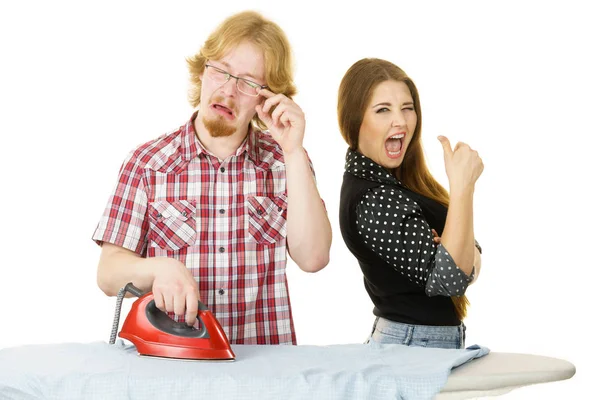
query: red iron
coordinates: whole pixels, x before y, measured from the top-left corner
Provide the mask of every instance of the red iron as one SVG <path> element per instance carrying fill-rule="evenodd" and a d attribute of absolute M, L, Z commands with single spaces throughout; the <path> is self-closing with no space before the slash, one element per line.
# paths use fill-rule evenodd
<path fill-rule="evenodd" d="M 144 294 L 130 283 L 123 289 L 139 297 L 133 304 L 119 334 L 121 338 L 126 339 L 134 344 L 140 355 L 197 360 L 235 360 L 235 355 L 231 348 L 227 337 L 220 324 L 214 316 L 202 302 L 198 301 L 198 313 L 197 317 L 199 328 L 191 327 L 184 322 L 177 322 L 156 307 L 152 292 Z"/>

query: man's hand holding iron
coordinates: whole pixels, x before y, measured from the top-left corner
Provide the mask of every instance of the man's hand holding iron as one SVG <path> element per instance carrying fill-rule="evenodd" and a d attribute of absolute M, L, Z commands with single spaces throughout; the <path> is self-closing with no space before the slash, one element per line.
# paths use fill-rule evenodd
<path fill-rule="evenodd" d="M 145 259 L 148 264 L 152 263 L 151 268 L 153 272 L 154 278 L 152 286 L 156 307 L 165 312 L 173 312 L 179 316 L 185 315 L 186 323 L 191 326 L 195 323 L 198 310 L 198 305 L 199 295 L 198 284 L 184 264 L 175 259 L 163 257 Z"/>

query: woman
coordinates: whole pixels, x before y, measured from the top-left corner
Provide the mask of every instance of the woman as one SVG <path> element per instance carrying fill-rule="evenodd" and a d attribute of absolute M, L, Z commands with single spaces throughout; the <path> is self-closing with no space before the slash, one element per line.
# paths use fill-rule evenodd
<path fill-rule="evenodd" d="M 346 245 L 357 259 L 363 272 L 366 289 L 374 304 L 375 323 L 369 341 L 381 343 L 400 343 L 405 345 L 446 348 L 464 348 L 464 319 L 468 302 L 464 295 L 466 288 L 478 277 L 480 248 L 474 239 L 473 226 L 473 201 L 474 185 L 483 170 L 483 164 L 477 153 L 464 143 L 458 143 L 453 150 L 447 138 L 438 137 L 443 146 L 446 171 L 449 181 L 449 193 L 432 177 L 425 163 L 421 141 L 421 112 L 418 92 L 412 80 L 396 65 L 381 59 L 364 59 L 355 63 L 346 73 L 340 85 L 338 96 L 338 120 L 342 135 L 349 146 L 340 200 L 340 227 Z"/>

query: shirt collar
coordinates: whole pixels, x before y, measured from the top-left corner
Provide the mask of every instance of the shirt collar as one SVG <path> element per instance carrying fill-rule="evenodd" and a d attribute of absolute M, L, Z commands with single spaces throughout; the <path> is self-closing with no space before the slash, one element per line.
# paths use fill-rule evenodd
<path fill-rule="evenodd" d="M 400 181 L 395 178 L 389 171 L 369 158 L 358 152 L 350 149 L 348 149 L 346 155 L 345 171 L 359 178 L 384 184 L 401 185 Z"/>
<path fill-rule="evenodd" d="M 211 153 L 203 146 L 198 137 L 194 126 L 194 122 L 198 114 L 197 110 L 186 123 L 186 124 L 179 128 L 179 132 L 176 140 L 172 141 L 169 146 L 164 148 L 163 151 L 157 152 L 149 163 L 149 167 L 154 170 L 166 173 L 179 173 L 188 165 L 191 160 L 203 154 L 213 158 L 214 163 L 219 164 L 218 158 Z M 252 162 L 259 168 L 267 169 L 277 160 L 269 160 L 274 157 L 267 157 L 265 161 L 261 157 L 265 158 L 265 154 L 262 154 L 260 149 L 261 135 L 265 135 L 264 133 L 250 125 L 247 137 L 240 145 L 234 154 L 235 158 L 242 156 L 246 153 Z"/>
<path fill-rule="evenodd" d="M 195 129 L 194 125 L 194 121 L 198 113 L 196 110 L 188 121 L 184 126 L 181 133 L 181 146 L 179 150 L 183 160 L 188 162 L 199 155 L 203 151 L 203 147 L 198 138 Z"/>
<path fill-rule="evenodd" d="M 197 136 L 194 124 L 198 111 L 196 111 L 192 116 L 185 126 L 182 133 L 182 142 L 181 153 L 184 160 L 189 161 L 203 153 L 215 157 L 211 152 L 204 147 Z M 250 124 L 246 138 L 242 142 L 234 154 L 235 158 L 241 156 L 247 152 L 250 158 L 255 164 L 259 164 L 259 155 L 257 139 L 258 131 Z"/>

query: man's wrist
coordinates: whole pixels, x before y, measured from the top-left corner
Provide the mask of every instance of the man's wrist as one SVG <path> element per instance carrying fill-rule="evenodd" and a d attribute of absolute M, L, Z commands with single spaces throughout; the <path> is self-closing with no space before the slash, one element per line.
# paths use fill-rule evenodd
<path fill-rule="evenodd" d="M 300 154 L 303 158 L 304 156 L 304 149 L 301 145 L 291 150 L 286 151 L 285 149 L 283 152 L 284 160 L 287 160 L 296 157 Z"/>

